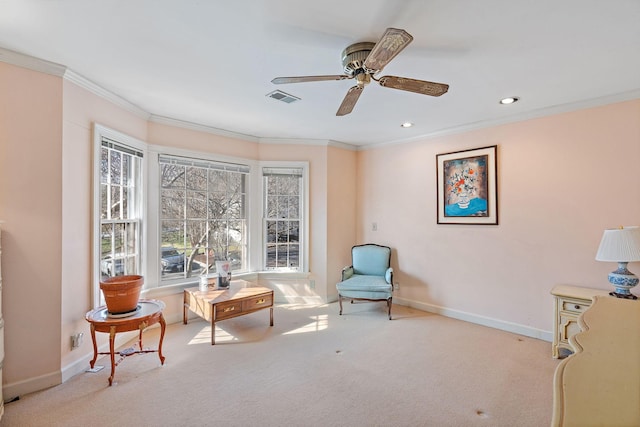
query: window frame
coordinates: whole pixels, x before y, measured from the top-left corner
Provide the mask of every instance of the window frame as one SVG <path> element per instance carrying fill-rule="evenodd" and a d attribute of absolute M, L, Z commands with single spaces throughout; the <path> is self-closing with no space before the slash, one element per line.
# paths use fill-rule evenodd
<path fill-rule="evenodd" d="M 93 156 L 92 160 L 93 180 L 92 242 L 91 246 L 92 276 L 91 299 L 94 308 L 102 305 L 100 286 L 100 211 L 100 164 L 102 139 L 106 138 L 126 147 L 130 147 L 142 153 L 142 174 L 141 178 L 142 198 L 140 209 L 140 274 L 145 277 L 143 292 L 147 297 L 159 297 L 179 292 L 188 287 L 197 286 L 199 276 L 163 283 L 160 276 L 161 244 L 160 195 L 161 189 L 159 156 L 164 155 L 193 158 L 207 161 L 238 164 L 249 167 L 246 196 L 247 224 L 247 252 L 246 269 L 234 273 L 234 278 L 245 278 L 249 280 L 262 274 L 273 276 L 309 273 L 309 161 L 261 161 L 206 152 L 151 144 L 94 122 L 93 127 Z M 265 270 L 266 233 L 263 227 L 264 208 L 263 167 L 274 168 L 300 168 L 303 172 L 301 218 L 300 235 L 300 268 L 296 270 Z"/>
<path fill-rule="evenodd" d="M 162 252 L 162 193 L 160 173 L 163 164 L 175 164 L 188 167 L 191 166 L 209 171 L 214 170 L 244 175 L 244 207 L 243 205 L 244 217 L 242 220 L 245 224 L 246 231 L 244 242 L 245 247 L 244 251 L 243 269 L 233 270 L 233 275 L 246 273 L 250 271 L 249 259 L 249 249 L 251 229 L 249 217 L 251 213 L 248 207 L 249 203 L 251 183 L 250 176 L 253 169 L 244 162 L 233 162 L 216 160 L 205 158 L 201 155 L 189 156 L 180 156 L 173 154 L 169 154 L 166 150 L 158 155 L 158 181 L 157 186 L 159 194 L 158 201 L 158 222 L 159 248 Z M 190 277 L 184 277 L 172 279 L 163 279 L 162 274 L 160 270 L 158 283 L 158 287 L 164 287 L 187 282 L 190 283 L 194 280 L 199 280 L 199 276 L 202 272 Z M 208 274 L 215 274 L 215 266 L 213 266 L 213 270 L 209 270 Z M 186 217 L 175 221 L 189 221 L 185 213 Z M 207 218 L 206 221 L 211 220 Z"/>
<path fill-rule="evenodd" d="M 258 173 L 260 181 L 260 199 L 261 203 L 260 224 L 261 233 L 260 256 L 261 263 L 260 270 L 266 273 L 271 274 L 309 273 L 309 269 L 309 217 L 309 163 L 305 161 L 260 161 Z M 267 268 L 266 249 L 267 244 L 266 215 L 266 191 L 263 170 L 268 168 L 271 169 L 302 169 L 302 177 L 301 189 L 302 191 L 300 208 L 301 212 L 299 216 L 300 223 L 299 250 L 299 268 Z"/>
<path fill-rule="evenodd" d="M 93 307 L 96 308 L 104 303 L 100 289 L 101 271 L 100 267 L 101 263 L 101 206 L 100 202 L 101 194 L 101 153 L 103 140 L 107 139 L 116 144 L 142 153 L 139 181 L 140 187 L 138 212 L 139 240 L 138 244 L 139 256 L 139 274 L 145 275 L 147 258 L 146 241 L 146 212 L 147 166 L 148 162 L 146 149 L 147 144 L 133 137 L 108 128 L 94 122 L 93 129 L 93 157 L 92 161 L 93 173 L 92 187 L 93 191 L 93 205 L 92 216 L 93 228 L 91 249 L 92 253 L 92 285 L 91 296 Z"/>
<path fill-rule="evenodd" d="M 181 157 L 218 163 L 226 163 L 240 165 L 248 167 L 249 171 L 246 183 L 247 187 L 246 196 L 247 226 L 248 232 L 246 270 L 232 273 L 234 278 L 245 277 L 258 273 L 256 246 L 259 252 L 261 234 L 256 232 L 260 226 L 260 217 L 254 213 L 256 200 L 256 190 L 260 186 L 256 180 L 258 165 L 257 161 L 248 159 L 173 147 L 148 144 L 148 165 L 149 185 L 147 195 L 147 203 L 150 214 L 147 219 L 149 234 L 148 232 L 147 244 L 150 249 L 156 252 L 157 256 L 147 256 L 147 274 L 149 280 L 144 291 L 152 291 L 152 296 L 164 296 L 199 284 L 199 276 L 195 276 L 162 282 L 160 269 L 161 249 L 161 228 L 160 211 L 161 207 L 160 156 L 170 156 Z"/>

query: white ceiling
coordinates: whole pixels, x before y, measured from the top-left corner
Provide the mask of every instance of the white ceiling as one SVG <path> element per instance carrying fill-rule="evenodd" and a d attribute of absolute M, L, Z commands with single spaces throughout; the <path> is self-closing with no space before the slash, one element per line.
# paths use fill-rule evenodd
<path fill-rule="evenodd" d="M 366 0 L 325 0 L 312 2 L 293 0 L 0 0 L 0 47 L 58 63 L 157 117 L 169 118 L 268 140 L 283 138 L 342 142 L 359 146 L 405 140 L 505 122 L 588 106 L 640 97 L 640 0 Z M 346 46 L 359 41 L 377 41 L 387 27 L 401 28 L 412 34 L 415 40 L 380 73 L 450 84 L 449 92 L 437 98 L 382 87 L 374 82 L 367 86 L 350 116 L 334 116 L 353 80 L 273 85 L 271 79 L 278 76 L 342 74 L 341 53 Z M 291 105 L 264 96 L 276 88 L 303 99 Z M 516 95 L 522 100 L 510 106 L 499 105 L 499 98 Z M 399 125 L 406 120 L 416 124 L 407 130 Z"/>

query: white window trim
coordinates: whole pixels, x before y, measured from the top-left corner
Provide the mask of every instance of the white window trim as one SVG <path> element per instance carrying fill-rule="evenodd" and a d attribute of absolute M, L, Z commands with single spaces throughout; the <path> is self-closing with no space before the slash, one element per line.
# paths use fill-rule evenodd
<path fill-rule="evenodd" d="M 260 229 L 260 217 L 256 228 L 253 211 L 260 200 L 255 201 L 255 188 L 259 186 L 259 182 L 256 182 L 255 175 L 260 179 L 258 171 L 258 162 L 254 160 L 172 147 L 149 144 L 147 148 L 149 161 L 149 185 L 147 195 L 148 212 L 160 212 L 160 190 L 158 157 L 161 155 L 178 156 L 205 160 L 213 162 L 220 162 L 247 165 L 250 170 L 247 179 L 247 221 L 249 228 L 247 270 L 234 273 L 234 277 L 253 273 L 259 269 L 259 262 L 254 253 L 254 245 L 260 247 L 261 241 L 261 235 L 255 231 Z M 197 286 L 199 278 L 194 276 L 189 280 L 177 280 L 173 282 L 162 282 L 159 273 L 159 262 L 160 256 L 158 251 L 158 257 L 149 257 L 149 278 L 150 284 L 149 289 L 174 289 L 181 290 L 188 287 Z M 159 252 L 161 235 L 159 215 L 150 215 L 154 218 L 148 218 L 149 230 L 147 243 L 149 248 L 157 247 Z M 166 293 L 153 291 L 154 296 Z"/>
<path fill-rule="evenodd" d="M 141 273 L 144 277 L 147 269 L 147 255 L 146 238 L 147 232 L 146 209 L 145 196 L 148 185 L 148 171 L 147 144 L 135 138 L 111 129 L 94 122 L 93 129 L 93 156 L 92 160 L 93 172 L 93 201 L 92 218 L 93 226 L 91 250 L 92 254 L 92 286 L 91 293 L 92 303 L 94 308 L 100 305 L 100 253 L 99 248 L 101 239 L 99 214 L 101 210 L 100 201 L 100 180 L 101 172 L 99 159 L 101 158 L 102 140 L 106 138 L 118 143 L 135 149 L 143 153 L 142 162 L 142 188 L 143 202 L 141 207 L 140 242 L 140 263 Z"/>
<path fill-rule="evenodd" d="M 261 239 L 259 247 L 260 252 L 259 256 L 260 262 L 260 268 L 263 273 L 270 274 L 285 274 L 285 275 L 305 273 L 309 273 L 309 172 L 309 162 L 305 161 L 259 161 L 258 175 L 260 194 L 258 198 L 261 202 L 260 214 L 258 228 L 261 232 L 260 235 Z M 266 234 L 263 225 L 264 211 L 265 207 L 262 201 L 264 197 L 264 181 L 262 178 L 262 167 L 271 168 L 298 168 L 303 170 L 303 201 L 301 218 L 303 222 L 303 235 L 300 242 L 300 247 L 303 252 L 301 261 L 302 263 L 299 271 L 273 270 L 266 270 L 264 266 L 266 263 L 265 256 Z"/>
<path fill-rule="evenodd" d="M 97 123 L 93 124 L 93 195 L 91 260 L 92 258 L 92 301 L 95 308 L 100 304 L 100 253 L 99 249 L 100 235 L 100 190 L 100 166 L 99 162 L 103 137 L 133 148 L 143 153 L 142 166 L 143 170 L 142 183 L 143 196 L 140 250 L 141 258 L 141 273 L 145 278 L 143 293 L 144 297 L 158 297 L 177 293 L 188 287 L 197 286 L 198 278 L 173 284 L 161 282 L 159 272 L 160 252 L 160 223 L 159 219 L 160 199 L 158 155 L 163 154 L 196 158 L 218 162 L 238 163 L 249 166 L 247 209 L 248 215 L 247 222 L 249 227 L 247 271 L 235 273 L 233 278 L 258 279 L 268 277 L 307 277 L 309 273 L 309 161 L 262 161 L 166 146 L 150 144 Z M 264 233 L 262 229 L 263 207 L 263 190 L 262 167 L 294 167 L 303 169 L 303 234 L 300 244 L 303 253 L 300 271 L 264 271 Z M 157 248 L 157 256 L 152 256 L 149 250 Z"/>

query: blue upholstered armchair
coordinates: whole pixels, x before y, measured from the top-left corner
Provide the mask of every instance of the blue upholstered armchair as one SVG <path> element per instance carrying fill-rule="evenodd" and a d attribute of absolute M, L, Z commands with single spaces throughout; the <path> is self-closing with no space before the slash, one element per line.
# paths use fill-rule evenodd
<path fill-rule="evenodd" d="M 342 281 L 336 284 L 339 298 L 340 316 L 342 312 L 342 298 L 354 300 L 381 301 L 387 301 L 389 321 L 391 318 L 392 294 L 393 286 L 393 270 L 390 266 L 391 248 L 375 244 L 356 245 L 352 249 L 352 265 L 342 269 Z"/>

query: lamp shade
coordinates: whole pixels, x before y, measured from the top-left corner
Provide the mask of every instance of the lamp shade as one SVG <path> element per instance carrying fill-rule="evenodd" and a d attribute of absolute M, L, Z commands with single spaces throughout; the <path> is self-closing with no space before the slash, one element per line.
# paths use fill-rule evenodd
<path fill-rule="evenodd" d="M 629 262 L 640 261 L 640 227 L 636 226 L 627 226 L 615 229 L 605 229 L 602 239 L 595 258 L 597 261 L 620 262 Z"/>

